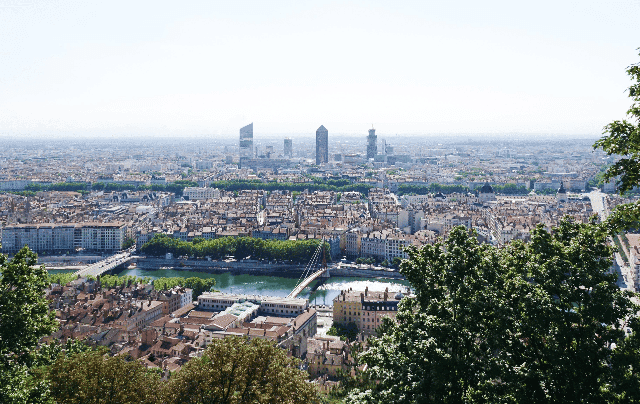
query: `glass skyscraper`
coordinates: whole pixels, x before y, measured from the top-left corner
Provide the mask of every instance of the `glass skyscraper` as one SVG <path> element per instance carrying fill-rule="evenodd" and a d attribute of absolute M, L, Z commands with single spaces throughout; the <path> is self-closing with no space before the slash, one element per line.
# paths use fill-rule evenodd
<path fill-rule="evenodd" d="M 316 130 L 316 164 L 319 165 L 328 163 L 328 130 L 322 125 Z"/>
<path fill-rule="evenodd" d="M 369 133 L 367 137 L 367 159 L 371 159 L 376 157 L 377 151 L 377 137 L 375 133 L 375 129 L 373 128 L 368 130 Z"/>
<path fill-rule="evenodd" d="M 283 153 L 285 158 L 291 158 L 292 156 L 292 139 L 288 138 L 285 138 L 284 141 L 284 153 Z"/>
<path fill-rule="evenodd" d="M 253 123 L 252 123 L 240 129 L 239 140 L 239 157 L 253 158 Z"/>

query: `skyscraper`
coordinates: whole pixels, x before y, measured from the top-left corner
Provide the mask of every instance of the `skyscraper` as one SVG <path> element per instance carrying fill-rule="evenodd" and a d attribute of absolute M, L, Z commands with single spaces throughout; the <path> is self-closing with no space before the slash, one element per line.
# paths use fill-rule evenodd
<path fill-rule="evenodd" d="M 253 158 L 253 123 L 252 123 L 240 129 L 239 140 L 239 153 L 240 157 Z"/>
<path fill-rule="evenodd" d="M 328 130 L 322 125 L 316 130 L 316 164 L 318 165 L 328 163 Z"/>
<path fill-rule="evenodd" d="M 288 138 L 285 138 L 284 141 L 284 153 L 283 153 L 285 158 L 291 158 L 292 156 L 292 139 Z"/>
<path fill-rule="evenodd" d="M 367 159 L 371 159 L 376 157 L 377 151 L 377 137 L 375 133 L 375 129 L 373 128 L 368 130 L 369 133 L 367 137 Z"/>

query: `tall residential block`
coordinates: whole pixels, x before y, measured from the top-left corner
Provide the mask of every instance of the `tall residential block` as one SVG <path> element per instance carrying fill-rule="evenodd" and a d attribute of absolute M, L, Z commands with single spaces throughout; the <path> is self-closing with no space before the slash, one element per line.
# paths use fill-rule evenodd
<path fill-rule="evenodd" d="M 328 163 L 328 130 L 322 125 L 316 130 L 316 164 L 319 165 Z"/>
<path fill-rule="evenodd" d="M 35 253 L 46 254 L 53 254 L 72 253 L 80 248 L 85 251 L 113 253 L 120 250 L 126 237 L 127 227 L 124 223 L 115 222 L 111 223 L 90 223 L 63 224 L 53 223 L 23 224 L 7 225 L 2 231 L 2 253 L 14 254 L 27 244 Z"/>
<path fill-rule="evenodd" d="M 253 123 L 252 123 L 240 129 L 239 140 L 239 148 L 240 152 L 239 153 L 240 157 L 244 157 L 251 158 L 253 157 Z"/>
<path fill-rule="evenodd" d="M 284 141 L 284 153 L 283 153 L 285 158 L 291 158 L 292 156 L 292 139 L 290 138 L 285 138 Z"/>
<path fill-rule="evenodd" d="M 367 137 L 367 159 L 371 159 L 376 157 L 377 151 L 377 137 L 375 133 L 375 129 L 373 128 L 368 130 L 369 133 Z"/>

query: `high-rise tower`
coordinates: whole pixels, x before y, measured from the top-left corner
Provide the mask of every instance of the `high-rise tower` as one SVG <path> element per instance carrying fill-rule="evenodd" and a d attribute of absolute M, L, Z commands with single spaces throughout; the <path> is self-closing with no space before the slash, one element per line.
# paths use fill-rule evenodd
<path fill-rule="evenodd" d="M 368 130 L 369 133 L 367 137 L 367 159 L 371 159 L 376 157 L 377 151 L 377 137 L 375 133 L 375 129 L 373 128 Z"/>
<path fill-rule="evenodd" d="M 316 131 L 316 165 L 324 164 L 328 163 L 328 130 L 322 125 Z"/>
<path fill-rule="evenodd" d="M 285 138 L 284 141 L 284 153 L 283 153 L 285 158 L 291 158 L 292 156 L 292 139 L 290 138 Z"/>
<path fill-rule="evenodd" d="M 240 129 L 239 140 L 239 153 L 240 157 L 253 158 L 253 123 L 252 123 Z"/>

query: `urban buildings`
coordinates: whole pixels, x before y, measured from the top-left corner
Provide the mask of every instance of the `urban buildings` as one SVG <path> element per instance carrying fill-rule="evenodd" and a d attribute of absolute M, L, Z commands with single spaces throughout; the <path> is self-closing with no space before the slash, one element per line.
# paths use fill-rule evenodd
<path fill-rule="evenodd" d="M 284 150 L 283 154 L 285 158 L 290 158 L 293 156 L 292 147 L 292 139 L 290 138 L 285 138 L 284 141 Z"/>
<path fill-rule="evenodd" d="M 239 154 L 241 158 L 245 157 L 246 158 L 253 158 L 253 123 L 250 124 L 245 126 L 240 129 L 239 140 Z"/>
<path fill-rule="evenodd" d="M 369 133 L 367 137 L 367 159 L 374 159 L 377 154 L 377 137 L 375 133 L 375 129 L 373 128 L 368 130 Z"/>
<path fill-rule="evenodd" d="M 364 291 L 344 290 L 333 300 L 333 320 L 335 324 L 346 326 L 350 323 L 355 323 L 359 331 L 367 335 L 375 335 L 376 330 L 382 323 L 383 317 L 395 318 L 398 308 L 398 303 L 405 296 L 399 292 L 396 293 L 389 292 L 388 287 L 384 292 L 374 291 L 369 291 L 368 286 Z"/>
<path fill-rule="evenodd" d="M 328 130 L 322 125 L 316 130 L 316 165 L 319 165 L 328 163 Z"/>

